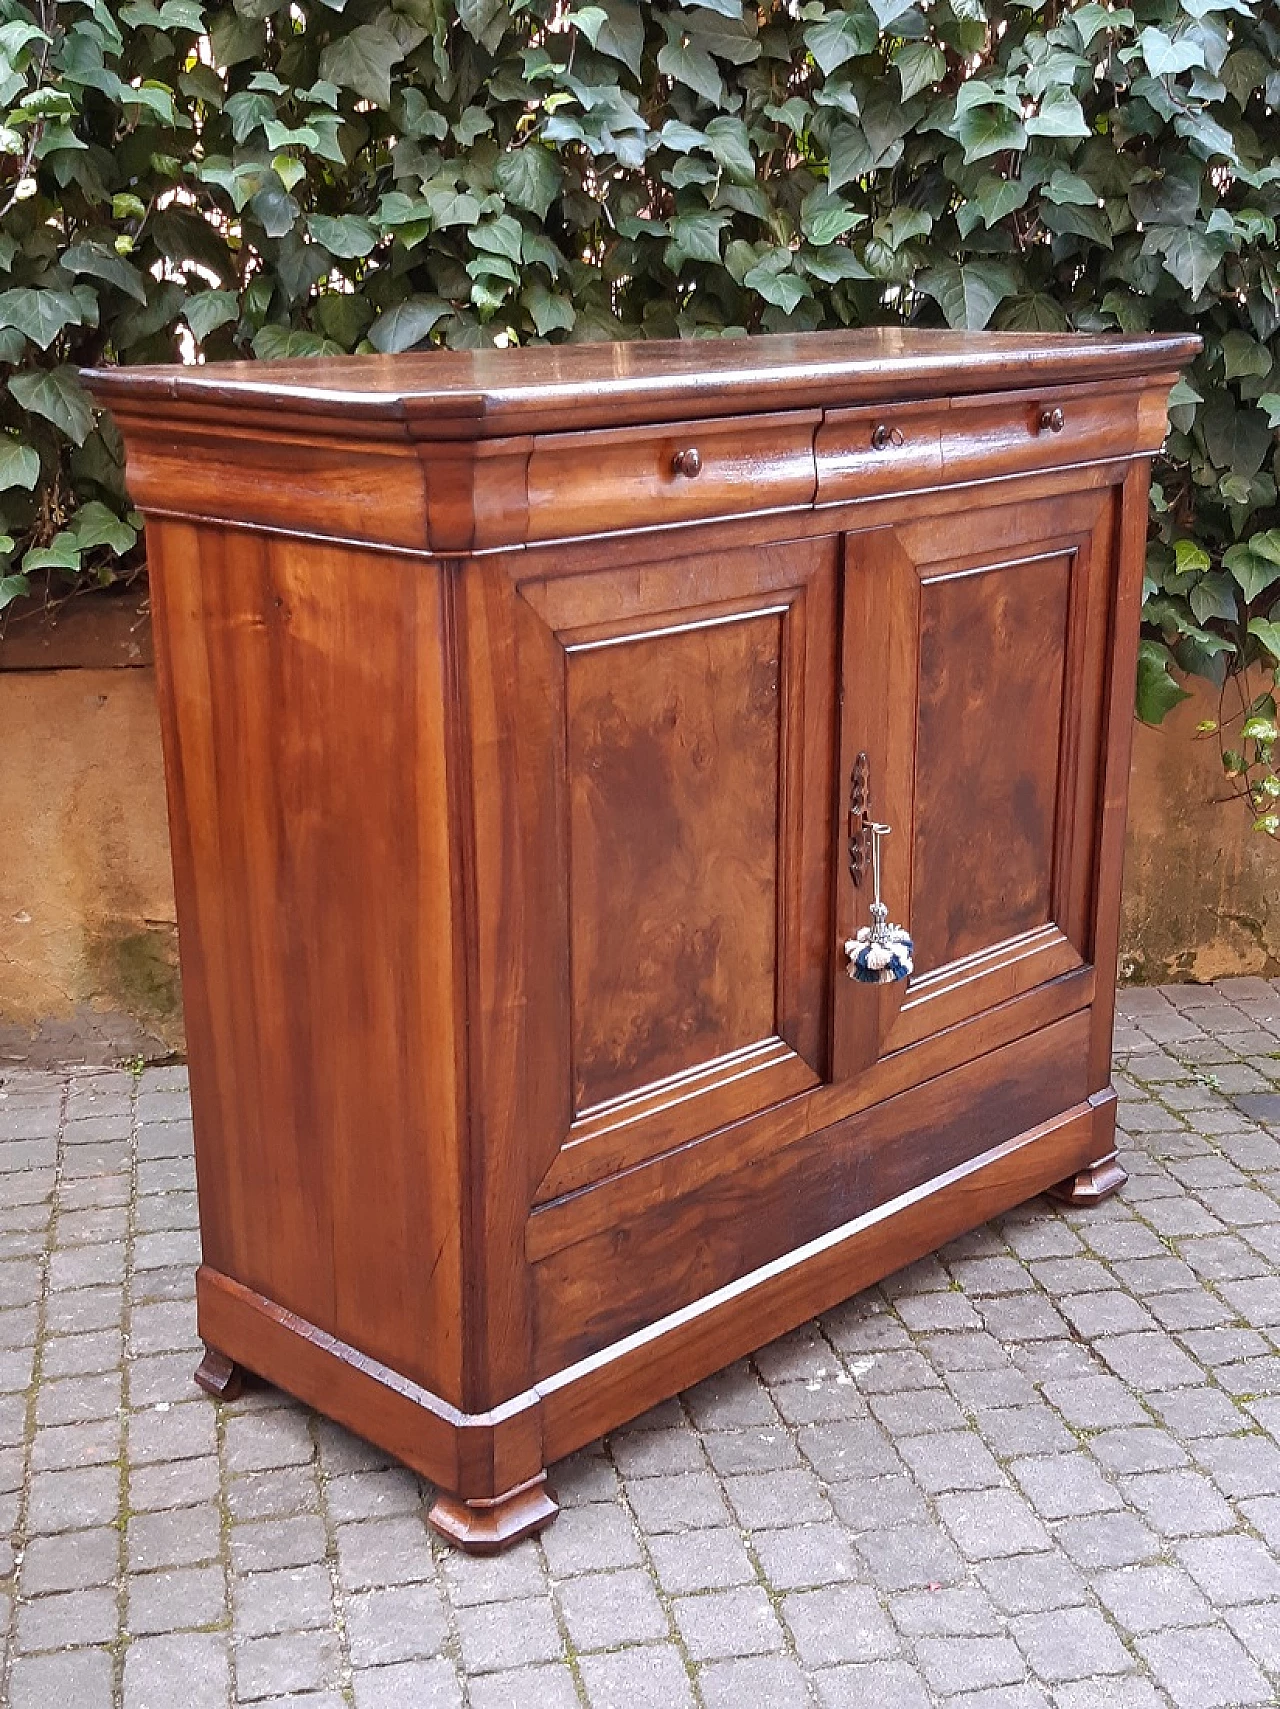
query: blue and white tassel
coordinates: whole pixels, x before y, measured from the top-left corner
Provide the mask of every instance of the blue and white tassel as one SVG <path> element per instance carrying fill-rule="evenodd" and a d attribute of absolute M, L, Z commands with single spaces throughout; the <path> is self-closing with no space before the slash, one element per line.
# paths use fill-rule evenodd
<path fill-rule="evenodd" d="M 913 941 L 905 929 L 889 921 L 887 908 L 881 900 L 881 876 L 880 841 L 891 832 L 888 824 L 868 823 L 872 841 L 873 899 L 870 906 L 871 924 L 860 928 L 844 945 L 850 977 L 860 982 L 889 983 L 910 978 L 913 971 Z"/>

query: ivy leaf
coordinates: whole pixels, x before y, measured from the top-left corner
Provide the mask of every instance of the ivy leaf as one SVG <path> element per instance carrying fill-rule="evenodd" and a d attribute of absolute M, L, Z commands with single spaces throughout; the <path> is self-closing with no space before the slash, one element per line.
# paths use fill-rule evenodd
<path fill-rule="evenodd" d="M 544 220 L 552 203 L 559 192 L 563 178 L 563 170 L 556 156 L 549 150 L 535 143 L 527 143 L 518 149 L 500 155 L 494 169 L 495 184 L 504 197 L 515 206 L 535 213 L 540 220 Z"/>
<path fill-rule="evenodd" d="M 255 356 L 262 360 L 274 360 L 343 355 L 342 347 L 332 341 L 314 333 L 271 324 L 261 328 L 252 341 Z"/>
<path fill-rule="evenodd" d="M 50 421 L 77 445 L 82 445 L 92 429 L 93 417 L 90 400 L 80 384 L 74 367 L 66 366 L 14 375 L 9 379 L 9 390 L 16 401 L 25 409 Z"/>
<path fill-rule="evenodd" d="M 640 7 L 629 0 L 604 0 L 603 6 L 592 9 L 604 11 L 607 21 L 599 29 L 593 45 L 598 52 L 620 61 L 639 79 L 645 36 L 644 19 Z"/>
<path fill-rule="evenodd" d="M 18 599 L 27 596 L 31 590 L 30 581 L 25 574 L 0 575 L 0 612 Z M 10 550 L 12 547 L 12 540 L 7 536 L 3 536 L 4 539 L 10 539 Z"/>
<path fill-rule="evenodd" d="M 756 176 L 756 164 L 751 148 L 747 127 L 741 120 L 729 115 L 720 115 L 707 123 L 706 134 L 713 157 L 735 183 L 744 184 L 754 183 Z"/>
<path fill-rule="evenodd" d="M 1247 540 L 1230 548 L 1224 553 L 1223 562 L 1240 587 L 1246 601 L 1251 603 L 1260 593 L 1280 579 L 1280 529 L 1256 533 Z"/>
<path fill-rule="evenodd" d="M 34 448 L 24 444 L 7 434 L 0 434 L 0 492 L 18 488 L 31 490 L 35 485 L 40 473 L 40 458 Z"/>
<path fill-rule="evenodd" d="M 1212 567 L 1209 555 L 1199 543 L 1190 539 L 1182 538 L 1173 543 L 1176 573 L 1180 575 L 1208 571 Z"/>
<path fill-rule="evenodd" d="M 1064 137 L 1085 137 L 1091 134 L 1079 101 L 1069 88 L 1059 85 L 1053 85 L 1045 91 L 1036 113 L 1024 122 L 1027 136 Z"/>
<path fill-rule="evenodd" d="M 1193 300 L 1198 299 L 1220 264 L 1227 245 L 1224 237 L 1210 234 L 1201 227 L 1190 227 L 1162 232 L 1156 244 L 1163 255 L 1165 268 L 1188 292 Z"/>
<path fill-rule="evenodd" d="M 122 555 L 134 545 L 140 531 L 115 514 L 106 504 L 96 500 L 81 505 L 74 517 L 70 531 L 81 550 L 86 551 L 98 546 L 107 546 L 118 555 Z"/>
<path fill-rule="evenodd" d="M 396 37 L 390 31 L 375 25 L 361 25 L 348 34 L 339 36 L 320 54 L 319 73 L 321 79 L 352 90 L 361 97 L 384 109 L 391 106 L 390 70 L 404 58 L 404 51 Z M 466 14 L 476 16 L 487 7 L 489 0 L 479 4 L 459 4 L 459 14 L 465 26 L 475 35 Z"/>
<path fill-rule="evenodd" d="M 76 572 L 80 569 L 81 551 L 75 537 L 69 530 L 59 532 L 48 545 L 29 548 L 22 559 L 22 571 L 25 576 L 41 571 L 56 570 Z"/>
<path fill-rule="evenodd" d="M 555 330 L 571 331 L 576 321 L 576 312 L 570 299 L 562 294 L 550 292 L 543 284 L 535 283 L 526 288 L 522 294 L 521 301 L 529 311 L 538 336 L 545 337 Z"/>
<path fill-rule="evenodd" d="M 239 318 L 239 300 L 235 293 L 229 291 L 209 290 L 189 296 L 184 309 L 184 314 L 193 337 L 200 344 L 214 330 Z"/>
<path fill-rule="evenodd" d="M 658 67 L 666 75 L 692 89 L 714 105 L 723 105 L 724 89 L 718 68 L 709 54 L 694 44 L 692 38 L 682 37 L 677 30 L 673 32 L 669 21 L 663 20 L 668 29 L 668 40 L 658 53 Z"/>
<path fill-rule="evenodd" d="M 825 76 L 830 76 L 849 60 L 874 51 L 878 36 L 876 19 L 870 9 L 829 13 L 822 21 L 811 24 L 805 29 L 803 37 L 805 44 Z"/>
<path fill-rule="evenodd" d="M 1280 622 L 1256 618 L 1251 620 L 1248 626 L 1248 633 L 1255 636 L 1275 661 L 1280 662 Z"/>
<path fill-rule="evenodd" d="M 1202 576 L 1190 590 L 1188 597 L 1192 611 L 1199 623 L 1203 624 L 1213 619 L 1234 623 L 1238 614 L 1238 600 L 1236 590 L 1229 576 L 1215 571 Z"/>
<path fill-rule="evenodd" d="M 769 303 L 791 313 L 804 298 L 812 296 L 812 289 L 808 282 L 791 271 L 779 272 L 762 263 L 751 270 L 745 275 L 743 282 L 746 287 L 755 291 Z"/>
<path fill-rule="evenodd" d="M 982 105 L 968 108 L 957 116 L 954 135 L 964 148 L 964 164 L 968 165 L 999 152 L 1024 150 L 1027 143 L 1027 131 L 1021 120 L 1002 106 Z"/>
<path fill-rule="evenodd" d="M 505 11 L 504 0 L 456 0 L 457 16 L 472 38 L 492 52 L 500 40 L 505 21 Z M 322 76 L 326 75 L 322 68 Z"/>
<path fill-rule="evenodd" d="M 62 256 L 62 265 L 73 274 L 88 274 L 114 285 L 141 303 L 146 302 L 146 292 L 142 276 L 134 266 L 113 250 L 98 242 L 85 241 L 70 246 Z"/>
<path fill-rule="evenodd" d="M 1175 41 L 1153 25 L 1142 29 L 1139 39 L 1142 55 L 1148 70 L 1153 77 L 1173 75 L 1195 67 L 1205 67 L 1204 51 L 1197 42 L 1185 36 Z"/>
<path fill-rule="evenodd" d="M 946 71 L 946 56 L 936 45 L 926 42 L 906 42 L 895 55 L 894 62 L 900 76 L 902 99 L 908 101 L 922 90 L 940 82 Z"/>
<path fill-rule="evenodd" d="M 999 262 L 980 260 L 961 264 L 947 263 L 925 272 L 920 279 L 920 287 L 938 303 L 949 326 L 958 329 L 982 330 L 986 327 L 999 303 L 1014 292 L 1015 284 L 1011 271 Z"/>
<path fill-rule="evenodd" d="M 361 258 L 371 253 L 378 241 L 378 234 L 368 219 L 355 215 L 329 216 L 314 214 L 309 216 L 307 224 L 309 235 L 333 256 L 345 259 Z"/>
<path fill-rule="evenodd" d="M 729 220 L 727 215 L 720 213 L 700 212 L 677 215 L 671 222 L 672 247 L 678 252 L 678 259 L 682 262 L 685 258 L 714 263 L 720 263 L 720 233 Z"/>
<path fill-rule="evenodd" d="M 63 328 L 82 324 L 83 316 L 79 304 L 68 292 L 22 287 L 0 292 L 0 327 L 13 327 L 42 349 L 47 349 Z"/>
<path fill-rule="evenodd" d="M 1190 695 L 1176 683 L 1171 673 L 1172 656 L 1165 645 L 1143 637 L 1139 644 L 1137 667 L 1136 708 L 1139 719 L 1150 725 L 1159 725 L 1170 710 Z"/>
<path fill-rule="evenodd" d="M 377 351 L 388 354 L 396 354 L 412 348 L 428 337 L 434 328 L 450 311 L 448 303 L 439 298 L 415 296 L 397 304 L 383 313 L 369 329 L 368 339 Z"/>

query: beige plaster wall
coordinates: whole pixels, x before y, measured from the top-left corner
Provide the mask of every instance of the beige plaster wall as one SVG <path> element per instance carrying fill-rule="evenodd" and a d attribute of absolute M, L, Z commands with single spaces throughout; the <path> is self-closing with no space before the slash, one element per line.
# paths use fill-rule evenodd
<path fill-rule="evenodd" d="M 1124 883 L 1121 976 L 1134 982 L 1205 981 L 1222 976 L 1280 973 L 1280 843 L 1252 830 L 1252 817 L 1239 802 L 1228 801 L 1217 738 L 1196 738 L 1196 722 L 1218 716 L 1218 692 L 1205 684 L 1188 682 L 1193 697 L 1179 704 L 1158 730 L 1136 726 Z"/>
<path fill-rule="evenodd" d="M 140 1038 L 175 1048 L 182 1042 L 175 927 L 154 677 L 151 668 L 0 670 L 0 1023 L 8 1056 L 24 1028 L 51 1021 L 73 1031 L 103 1031 L 126 1055 L 131 1019 Z"/>

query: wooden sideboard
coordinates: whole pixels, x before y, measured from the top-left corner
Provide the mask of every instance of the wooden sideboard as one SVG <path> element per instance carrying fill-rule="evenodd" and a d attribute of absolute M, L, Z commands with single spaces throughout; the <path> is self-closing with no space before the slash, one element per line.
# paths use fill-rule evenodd
<path fill-rule="evenodd" d="M 432 1522 L 466 1548 L 497 1549 L 553 1517 L 548 1464 L 950 1238 L 1048 1187 L 1085 1204 L 1118 1186 L 1110 1057 L 1119 888 L 1150 456 L 1162 443 L 1168 389 L 1198 343 L 1187 337 L 970 335 L 886 330 L 702 342 L 581 346 L 89 373 L 125 436 L 131 494 L 145 511 L 176 875 L 203 1246 L 197 1289 L 204 1387 L 225 1394 L 249 1369 L 396 1454 L 440 1487 Z M 913 978 L 880 987 L 851 980 L 844 942 L 868 918 L 865 818 L 884 821 L 884 901 L 916 940 Z"/>

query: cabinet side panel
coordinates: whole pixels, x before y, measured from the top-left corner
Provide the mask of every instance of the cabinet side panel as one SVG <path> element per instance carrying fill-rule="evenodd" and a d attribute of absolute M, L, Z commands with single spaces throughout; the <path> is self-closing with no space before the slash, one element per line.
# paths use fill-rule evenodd
<path fill-rule="evenodd" d="M 445 763 L 441 568 L 248 532 L 152 523 L 148 536 L 188 1031 L 204 1258 L 210 1266 L 448 1399 L 460 1395 L 459 1107 L 453 1018 L 455 973 Z"/>

